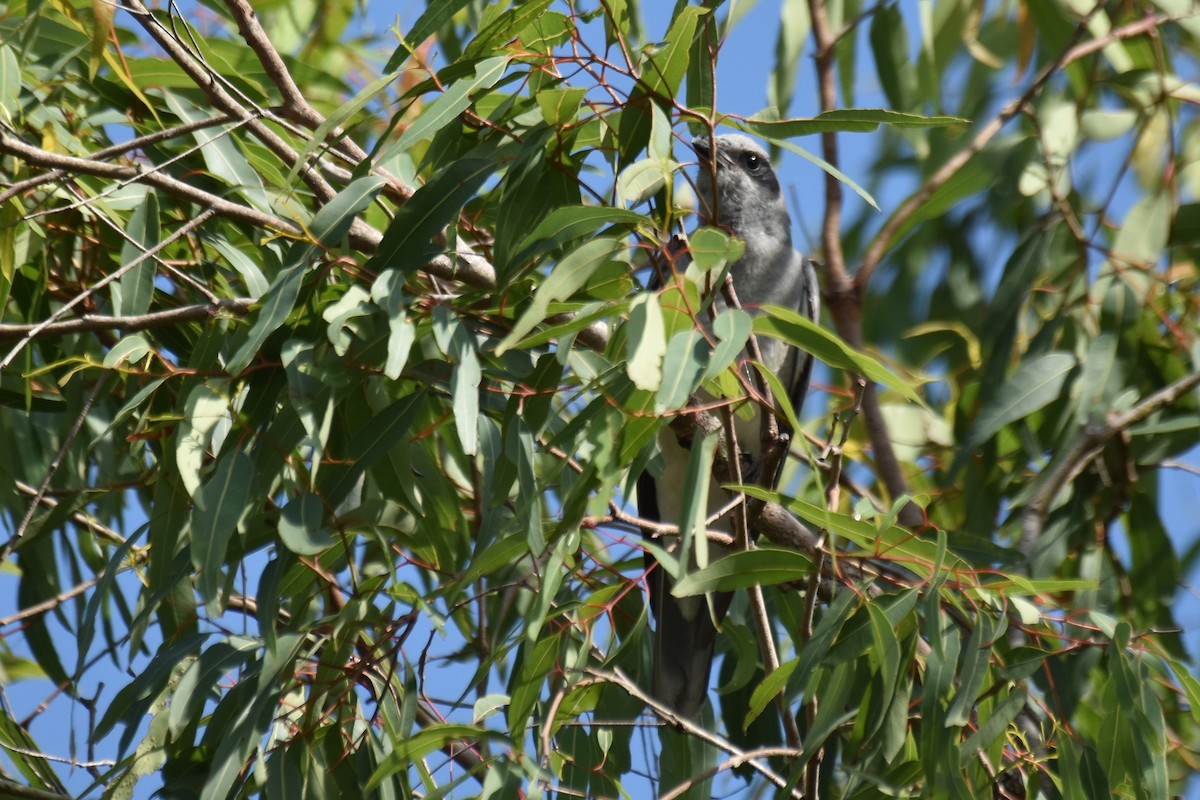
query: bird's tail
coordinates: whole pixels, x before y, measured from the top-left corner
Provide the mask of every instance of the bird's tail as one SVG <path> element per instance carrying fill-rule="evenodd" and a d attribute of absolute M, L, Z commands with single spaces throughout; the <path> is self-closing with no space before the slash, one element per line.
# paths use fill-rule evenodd
<path fill-rule="evenodd" d="M 705 596 L 677 598 L 670 594 L 674 581 L 657 563 L 647 576 L 655 618 L 653 691 L 657 700 L 682 717 L 693 721 L 698 719 L 707 695 L 717 632 L 712 619 L 723 620 L 732 599 L 732 593 L 711 594 L 712 608 Z"/>

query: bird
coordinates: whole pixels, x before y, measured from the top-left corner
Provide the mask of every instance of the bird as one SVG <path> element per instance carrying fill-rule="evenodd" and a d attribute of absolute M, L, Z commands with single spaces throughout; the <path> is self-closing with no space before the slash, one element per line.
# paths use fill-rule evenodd
<path fill-rule="evenodd" d="M 696 183 L 702 218 L 741 239 L 745 250 L 729 271 L 739 304 L 752 315 L 764 304 L 793 308 L 814 322 L 819 317 L 819 290 L 813 261 L 802 256 L 792 245 L 790 216 L 779 182 L 766 152 L 755 140 L 740 134 L 724 134 L 713 138 L 697 137 L 691 142 L 700 162 Z M 734 594 L 727 592 L 678 598 L 671 596 L 674 580 L 646 549 L 647 581 L 651 610 L 655 618 L 652 695 L 683 719 L 697 720 L 706 701 L 718 626 L 727 613 Z M 668 426 L 657 435 L 663 466 L 657 475 L 645 470 L 638 479 L 638 513 L 645 519 L 678 525 L 690 453 Z M 764 365 L 779 377 L 797 414 L 808 388 L 812 367 L 812 356 L 777 339 L 762 337 L 757 340 Z M 736 417 L 736 434 L 743 463 L 755 465 L 762 454 L 760 424 L 756 414 L 753 420 Z M 712 481 L 706 508 L 710 515 L 727 502 L 729 496 Z M 731 551 L 709 543 L 710 562 Z M 733 535 L 732 523 L 726 517 L 712 527 Z M 714 302 L 718 312 L 727 306 L 720 293 Z M 648 288 L 657 289 L 661 280 L 653 275 Z M 781 432 L 790 432 L 780 417 Z M 688 571 L 696 570 L 694 554 Z M 677 548 L 677 539 L 668 544 L 668 549 Z M 746 472 L 753 478 L 755 469 L 752 465 Z"/>

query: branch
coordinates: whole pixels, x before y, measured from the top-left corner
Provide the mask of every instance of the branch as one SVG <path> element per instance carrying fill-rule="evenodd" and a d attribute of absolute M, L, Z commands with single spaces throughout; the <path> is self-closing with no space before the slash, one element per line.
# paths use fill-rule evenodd
<path fill-rule="evenodd" d="M 260 119 L 227 91 L 222 84 L 223 78 L 200 61 L 138 0 L 119 0 L 119 5 L 129 11 L 153 39 L 205 94 L 215 108 L 246 122 L 248 129 L 257 138 L 289 168 L 297 167 L 300 155 Z M 300 168 L 300 174 L 322 204 L 331 201 L 336 193 L 315 168 L 305 165 Z M 352 225 L 352 235 L 362 235 L 368 227 L 356 219 L 357 229 Z"/>
<path fill-rule="evenodd" d="M 212 318 L 228 313 L 245 315 L 257 301 L 250 298 L 235 298 L 211 303 L 196 304 L 138 315 L 118 316 L 87 314 L 74 319 L 46 324 L 0 324 L 0 341 L 17 339 L 27 336 L 31 339 L 66 335 L 83 332 L 110 330 L 129 332 L 166 326 L 194 320 Z"/>
<path fill-rule="evenodd" d="M 854 285 L 860 292 L 864 292 L 873 272 L 889 248 L 896 233 L 903 228 L 927 200 L 988 144 L 995 135 L 1033 99 L 1055 73 L 1074 62 L 1095 52 L 1116 41 L 1144 34 L 1165 23 L 1177 19 L 1176 15 L 1158 14 L 1111 30 L 1108 35 L 1069 47 L 1052 63 L 1046 66 L 1021 96 L 1005 105 L 996 116 L 980 129 L 971 143 L 944 163 L 919 190 L 909 197 L 873 238 L 854 277 Z M 1077 26 L 1075 41 L 1086 29 L 1086 19 Z"/>
<path fill-rule="evenodd" d="M 852 347 L 863 349 L 865 342 L 862 330 L 862 314 L 864 293 L 847 271 L 840 240 L 843 197 L 841 182 L 826 172 L 825 179 L 826 203 L 822 239 L 828 306 L 839 333 Z M 908 494 L 908 484 L 895 453 L 879 403 L 877 390 L 873 382 L 868 382 L 862 394 L 862 417 L 874 455 L 876 472 L 893 499 Z M 826 18 L 823 0 L 809 0 L 813 35 L 816 45 L 816 66 L 822 113 L 836 108 L 836 79 L 834 65 L 836 39 Z M 836 168 L 839 160 L 836 132 L 823 132 L 822 137 L 823 157 Z M 909 502 L 900 510 L 899 521 L 909 527 L 917 527 L 923 520 L 920 510 Z"/>
<path fill-rule="evenodd" d="M 54 324 L 55 320 L 101 288 L 115 280 L 141 262 L 153 257 L 159 252 L 204 223 L 215 213 L 210 209 L 201 213 L 151 248 L 143 252 L 115 271 L 103 277 L 56 310 L 46 319 L 30 327 L 18 342 L 0 362 L 0 371 L 6 368 L 16 357 L 25 346 L 47 328 Z M 2 150 L 4 141 L 7 137 L 0 135 L 0 150 Z"/>
<path fill-rule="evenodd" d="M 234 118 L 228 115 L 220 115 L 211 118 L 189 122 L 167 128 L 90 153 L 89 159 L 103 161 L 118 155 L 143 148 L 153 144 L 210 127 L 236 122 Z M 0 194 L 0 205 L 13 197 L 43 184 L 70 177 L 70 173 L 64 169 L 54 169 L 14 184 Z"/>
<path fill-rule="evenodd" d="M 658 717 L 666 723 L 731 755 L 745 763 L 761 774 L 772 783 L 781 788 L 786 788 L 788 784 L 785 778 L 772 770 L 769 766 L 741 750 L 727 740 L 689 721 L 678 716 L 669 708 L 659 703 L 644 692 L 627 676 L 618 668 L 614 668 L 612 672 L 605 672 L 588 667 L 586 673 L 597 679 L 614 684 L 645 705 Z M 792 797 L 803 798 L 798 790 L 792 789 Z M 797 751 L 790 755 L 800 755 Z"/>
<path fill-rule="evenodd" d="M 280 110 L 284 116 L 308 128 L 315 129 L 325 123 L 326 118 L 309 103 L 292 77 L 284 61 L 264 30 L 248 0 L 226 0 L 226 5 L 242 36 L 258 59 L 268 77 L 279 91 L 283 100 Z M 368 160 L 368 154 L 353 140 L 344 136 L 340 128 L 330 132 L 344 155 L 355 163 Z M 399 186 L 401 181 L 385 175 Z M 413 191 L 405 187 L 409 196 Z"/>
<path fill-rule="evenodd" d="M 716 766 L 707 770 L 700 775 L 676 787 L 669 792 L 660 796 L 659 800 L 673 800 L 682 796 L 695 786 L 700 784 L 725 771 L 736 768 L 760 758 L 796 758 L 803 754 L 799 748 L 765 747 L 735 755 Z"/>
<path fill-rule="evenodd" d="M 1050 472 L 1042 480 L 1041 486 L 1022 515 L 1019 551 L 1026 559 L 1031 557 L 1041 535 L 1050 505 L 1064 486 L 1074 480 L 1103 450 L 1108 440 L 1155 412 L 1167 407 L 1200 385 L 1200 371 L 1196 371 L 1166 386 L 1125 412 L 1111 414 L 1103 425 L 1086 427 Z"/>
<path fill-rule="evenodd" d="M 0 133 L 0 152 L 20 158 L 30 164 L 47 168 L 63 170 L 72 174 L 82 174 L 111 179 L 148 184 L 168 194 L 200 205 L 227 219 L 299 238 L 304 236 L 303 230 L 295 223 L 225 199 L 150 168 L 115 165 L 87 158 L 56 154 L 25 143 L 4 133 Z M 352 238 L 352 244 L 372 253 L 383 237 L 373 229 L 367 238 Z"/>

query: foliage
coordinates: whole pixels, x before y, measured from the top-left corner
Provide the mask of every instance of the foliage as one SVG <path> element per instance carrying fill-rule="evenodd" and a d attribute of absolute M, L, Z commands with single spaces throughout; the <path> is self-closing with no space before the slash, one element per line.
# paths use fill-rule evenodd
<path fill-rule="evenodd" d="M 1165 797 L 1179 792 L 1200 758 L 1199 696 L 1171 600 L 1196 555 L 1169 540 L 1158 499 L 1159 473 L 1200 441 L 1200 304 L 1193 259 L 1200 241 L 1200 142 L 1194 74 L 1200 25 L 1186 2 L 1052 2 L 903 4 L 782 0 L 769 109 L 749 118 L 721 113 L 716 68 L 740 6 L 710 0 L 649 23 L 636 2 L 432 2 L 376 64 L 350 3 L 211 1 L 188 9 L 52 0 L 9 3 L 1 21 L 0 422 L 9 579 L 18 574 L 18 613 L 6 618 L 5 683 L 55 688 L 82 710 L 89 742 L 116 741 L 116 763 L 87 759 L 72 744 L 36 740 L 9 706 L 0 715 L 12 791 L 68 792 L 51 757 L 82 764 L 106 797 L 128 797 L 158 772 L 169 796 L 642 796 L 647 768 L 662 790 L 702 791 L 706 763 L 810 797 Z M 662 729 L 663 759 L 644 733 L 665 711 L 646 712 L 649 654 L 633 484 L 701 386 L 734 412 L 751 402 L 738 362 L 751 331 L 801 345 L 826 361 L 819 413 L 807 419 L 780 492 L 745 489 L 771 512 L 785 507 L 823 537 L 769 543 L 688 576 L 684 591 L 763 585 L 766 601 L 739 600 L 726 627 L 716 724 Z M 676 230 L 695 227 L 676 137 L 739 128 L 824 165 L 823 328 L 809 328 L 781 309 L 708 323 L 702 306 L 740 246 L 715 228 L 693 237 L 694 275 L 653 294 L 640 288 Z M 870 137 L 877 155 L 858 187 L 838 170 L 837 134 Z M 765 611 L 781 664 L 765 671 L 751 617 Z M 790 119 L 792 99 L 815 75 L 820 113 Z M 114 665 L 123 683 L 98 706 L 84 688 Z M 863 85 L 877 79 L 888 108 L 858 108 Z M 883 209 L 842 198 L 845 186 Z"/>

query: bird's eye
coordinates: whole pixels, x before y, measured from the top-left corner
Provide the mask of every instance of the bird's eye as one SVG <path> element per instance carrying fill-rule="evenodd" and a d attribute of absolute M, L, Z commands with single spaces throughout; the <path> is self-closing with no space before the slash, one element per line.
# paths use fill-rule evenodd
<path fill-rule="evenodd" d="M 752 153 L 749 153 L 744 158 L 744 164 L 747 170 L 753 173 L 759 171 L 762 167 L 763 163 L 760 157 Z"/>

